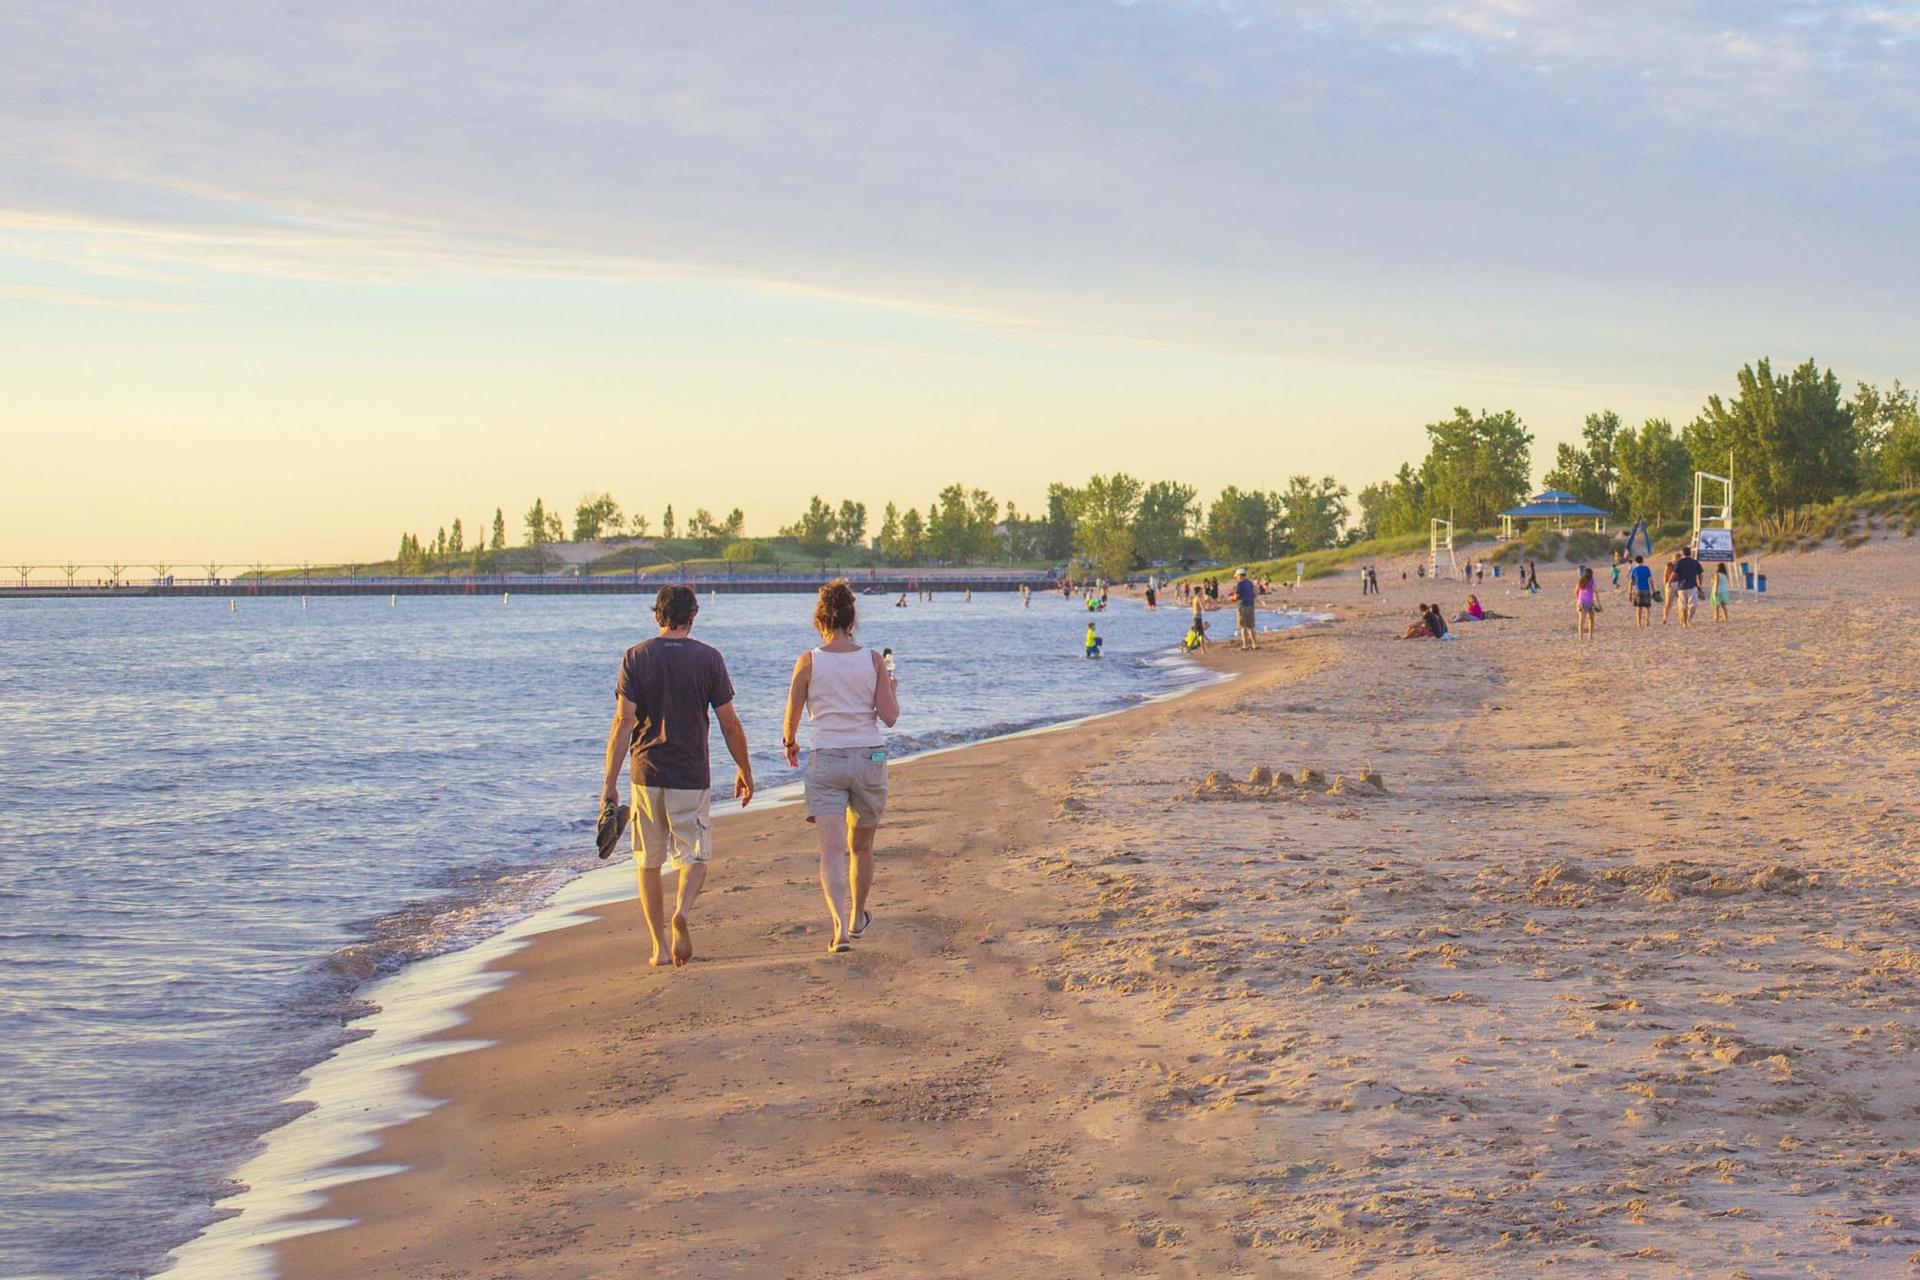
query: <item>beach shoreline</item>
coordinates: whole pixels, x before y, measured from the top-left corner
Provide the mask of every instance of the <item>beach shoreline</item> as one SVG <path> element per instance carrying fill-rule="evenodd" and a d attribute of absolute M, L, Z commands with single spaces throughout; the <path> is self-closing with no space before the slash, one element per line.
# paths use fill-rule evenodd
<path fill-rule="evenodd" d="M 310 1069 L 286 1105 L 300 1109 L 295 1119 L 261 1135 L 261 1148 L 234 1171 L 231 1182 L 242 1190 L 218 1202 L 215 1220 L 173 1251 L 159 1275 L 178 1278 L 205 1275 L 228 1277 L 273 1275 L 266 1249 L 272 1242 L 318 1228 L 310 1217 L 333 1187 L 399 1167 L 363 1161 L 380 1150 L 380 1132 L 431 1111 L 440 1103 L 409 1086 L 417 1067 L 431 1058 L 464 1051 L 475 1044 L 461 1033 L 467 1003 L 513 979 L 514 955 L 537 935 L 579 923 L 595 909 L 633 909 L 632 873 L 624 848 L 611 865 L 590 866 L 567 881 L 549 902 L 472 945 L 417 961 L 364 987 L 355 998 L 376 1012 L 353 1023 L 349 1043 Z M 1059 732 L 1181 697 L 1226 676 L 1204 672 L 1124 706 L 946 745 L 922 747 L 896 762 L 895 768 L 988 744 Z M 783 786 L 757 796 L 753 813 L 762 816 L 798 800 L 798 786 Z M 1290 628 L 1327 618 L 1282 609 Z M 740 816 L 731 804 L 715 806 L 723 830 Z"/>
<path fill-rule="evenodd" d="M 1631 630 L 1631 610 L 1610 596 L 1595 647 L 1575 641 L 1560 572 L 1533 598 L 1489 581 L 1481 598 L 1508 617 L 1449 644 L 1395 640 L 1416 598 L 1454 604 L 1461 585 L 1383 577 L 1384 596 L 1248 656 L 1217 647 L 1209 662 L 1241 678 L 1071 730 L 975 746 L 900 769 L 875 899 L 877 930 L 849 957 L 824 957 L 810 841 L 791 813 L 730 818 L 690 972 L 649 975 L 631 905 L 538 940 L 453 1034 L 488 1046 L 423 1065 L 417 1089 L 447 1103 L 387 1134 L 366 1160 L 405 1171 L 337 1188 L 323 1213 L 356 1224 L 283 1242 L 280 1275 L 567 1275 L 643 1266 L 662 1274 L 1220 1274 L 1523 1275 L 1554 1267 L 1639 1276 L 1896 1269 L 1920 1242 L 1909 1132 L 1920 1116 L 1917 926 L 1911 778 L 1920 678 L 1899 642 L 1920 619 L 1911 543 L 1773 559 L 1774 598 L 1738 600 L 1729 628 Z M 1260 767 L 1305 783 L 1246 782 Z M 1352 785 L 1377 768 L 1385 792 Z"/>
<path fill-rule="evenodd" d="M 587 924 L 549 932 L 488 961 L 490 988 L 463 1008 L 459 1021 L 407 1049 L 417 1062 L 414 1094 L 447 1101 L 380 1133 L 376 1144 L 332 1166 L 325 1198 L 305 1210 L 321 1234 L 290 1236 L 277 1246 L 280 1275 L 298 1276 L 342 1266 L 339 1239 L 381 1234 L 381 1210 L 415 1194 L 407 1184 L 444 1173 L 443 1140 L 434 1131 L 462 1109 L 475 1071 L 492 1072 L 491 1054 L 513 1054 L 547 1035 L 525 1024 L 525 1005 L 549 979 L 571 987 L 576 975 L 601 969 L 607 955 L 644 956 L 637 912 L 630 895 L 586 910 Z M 821 955 L 825 920 L 809 875 L 814 857 L 808 830 L 794 810 L 754 808 L 718 819 L 719 856 L 696 926 L 697 963 L 682 975 L 649 971 L 639 959 L 617 981 L 640 983 L 636 993 L 650 1000 L 675 993 L 671 983 L 694 984 L 713 969 L 731 965 L 799 969 L 836 964 L 853 975 L 891 948 L 880 929 L 850 958 Z M 1043 806 L 1071 772 L 1099 754 L 1089 743 L 1107 734 L 1123 740 L 1133 718 L 1160 720 L 1221 695 L 1230 683 L 1216 680 L 1124 710 L 908 758 L 896 763 L 893 814 L 916 803 L 918 784 L 930 771 L 945 775 L 934 784 L 951 803 L 983 772 L 1014 770 L 1026 775 L 1029 801 Z M 773 885 L 743 883 L 741 876 L 770 877 L 763 846 L 779 845 L 784 862 L 798 858 L 804 871 L 780 876 L 783 902 L 769 918 L 785 940 L 772 954 L 740 955 L 740 946 L 730 947 L 723 901 L 730 894 L 766 895 Z M 900 858 L 882 844 L 884 864 L 875 913 L 898 914 L 900 897 L 887 888 Z M 1254 665 L 1218 658 L 1210 664 L 1219 676 L 1250 675 Z M 416 1238 L 419 1226 L 404 1215 L 389 1223 L 402 1237 Z M 452 1045 L 446 1057 L 419 1052 L 443 1039 Z M 395 1264 L 399 1275 L 425 1264 L 416 1258 Z M 469 1131 L 473 1122 L 465 1116 L 454 1122 L 455 1131 Z M 420 1186 L 428 1201 L 441 1200 L 440 1192 Z"/>

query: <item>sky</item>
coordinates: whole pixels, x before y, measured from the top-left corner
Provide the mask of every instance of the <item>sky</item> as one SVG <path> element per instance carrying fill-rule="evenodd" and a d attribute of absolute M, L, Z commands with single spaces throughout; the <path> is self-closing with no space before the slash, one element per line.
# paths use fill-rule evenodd
<path fill-rule="evenodd" d="M 401 532 L 518 518 L 537 496 L 565 510 L 606 489 L 631 511 L 743 508 L 758 536 L 793 520 L 810 496 L 921 506 L 955 480 L 1034 509 L 1049 482 L 1120 469 L 1215 491 L 1328 473 L 1355 489 L 1424 454 L 1423 426 L 1459 406 L 1518 410 L 1535 434 L 1536 476 L 1593 410 L 1685 421 L 1747 361 L 1820 359 L 1846 382 L 1920 381 L 1920 3 L 1799 0 L 895 0 L 889 3 L 372 3 L 0 1 L 0 562 L 293 563 L 390 556 Z"/>

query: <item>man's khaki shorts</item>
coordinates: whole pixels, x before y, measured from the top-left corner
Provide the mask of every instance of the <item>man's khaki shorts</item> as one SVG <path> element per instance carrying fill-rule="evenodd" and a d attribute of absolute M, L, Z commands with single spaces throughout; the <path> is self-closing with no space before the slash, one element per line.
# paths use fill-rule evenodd
<path fill-rule="evenodd" d="M 693 863 L 707 863 L 711 849 L 711 795 L 707 789 L 674 789 L 634 786 L 631 799 L 631 829 L 635 855 L 644 869 L 683 869 Z"/>
<path fill-rule="evenodd" d="M 886 805 L 888 786 L 886 753 L 883 748 L 831 748 L 810 750 L 805 775 L 805 808 L 810 819 L 830 818 L 837 822 L 843 821 L 847 810 L 855 814 L 857 827 L 873 827 L 879 824 Z"/>

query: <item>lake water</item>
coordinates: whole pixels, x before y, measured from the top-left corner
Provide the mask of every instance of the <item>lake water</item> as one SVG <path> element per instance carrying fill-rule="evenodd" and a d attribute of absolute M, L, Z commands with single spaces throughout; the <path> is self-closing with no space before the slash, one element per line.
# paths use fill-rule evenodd
<path fill-rule="evenodd" d="M 365 980 L 496 933 L 593 865 L 592 826 L 619 654 L 652 630 L 643 598 L 378 597 L 316 600 L 161 600 L 0 601 L 0 1162 L 0 1276 L 39 1279 L 147 1275 L 212 1218 L 226 1179 L 265 1131 L 284 1121 L 298 1076 L 344 1041 Z M 1203 678 L 1175 654 L 1185 614 L 1119 601 L 1098 619 L 1108 656 L 1096 663 L 1079 656 L 1086 611 L 1055 596 L 980 595 L 971 604 L 947 594 L 904 610 L 870 597 L 863 640 L 896 649 L 904 713 L 890 744 L 900 755 L 1115 709 Z M 777 755 L 780 709 L 793 656 L 810 643 L 811 596 L 706 597 L 695 634 L 727 655 L 762 789 L 795 779 Z M 716 783 L 732 777 L 715 733 Z"/>

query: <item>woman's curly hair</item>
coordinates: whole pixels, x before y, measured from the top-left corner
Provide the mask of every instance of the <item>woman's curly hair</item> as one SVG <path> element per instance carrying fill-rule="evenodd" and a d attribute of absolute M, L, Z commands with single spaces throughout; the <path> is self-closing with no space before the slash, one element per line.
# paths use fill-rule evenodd
<path fill-rule="evenodd" d="M 813 623 L 821 633 L 829 636 L 837 632 L 851 632 L 856 624 L 856 597 L 849 584 L 843 579 L 837 579 L 823 586 L 820 590 Z"/>

